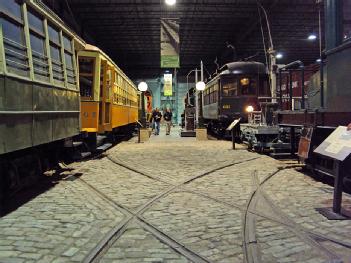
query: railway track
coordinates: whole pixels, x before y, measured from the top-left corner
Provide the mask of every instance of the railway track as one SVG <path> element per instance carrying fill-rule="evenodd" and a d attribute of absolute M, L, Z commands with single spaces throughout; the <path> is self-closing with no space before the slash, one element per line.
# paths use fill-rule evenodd
<path fill-rule="evenodd" d="M 247 203 L 244 207 L 239 205 L 226 202 L 202 192 L 189 189 L 185 186 L 196 180 L 209 175 L 222 169 L 255 160 L 261 157 L 252 158 L 241 161 L 228 163 L 218 167 L 203 172 L 193 176 L 179 183 L 167 181 L 154 175 L 150 175 L 131 166 L 118 159 L 107 156 L 107 159 L 115 165 L 125 168 L 141 176 L 164 183 L 168 185 L 167 189 L 161 192 L 143 205 L 135 212 L 118 203 L 110 198 L 101 191 L 80 177 L 76 177 L 98 195 L 104 199 L 112 206 L 125 215 L 125 219 L 107 234 L 95 248 L 85 258 L 84 262 L 99 262 L 112 246 L 125 232 L 130 224 L 135 222 L 144 229 L 149 232 L 159 240 L 192 262 L 211 262 L 199 254 L 178 241 L 172 236 L 166 233 L 146 220 L 142 215 L 156 202 L 174 191 L 179 190 L 197 195 L 216 202 L 231 208 L 239 209 L 243 215 L 242 220 L 242 228 L 243 250 L 244 258 L 247 263 L 253 262 L 258 263 L 262 262 L 260 247 L 256 237 L 256 218 L 257 216 L 283 226 L 293 232 L 300 240 L 319 251 L 330 262 L 342 262 L 339 256 L 322 244 L 323 241 L 329 241 L 346 248 L 351 249 L 351 243 L 333 238 L 302 227 L 290 219 L 281 209 L 276 206 L 263 191 L 262 186 L 266 184 L 277 174 L 286 169 L 291 169 L 295 167 L 294 163 L 283 165 L 273 173 L 267 176 L 260 182 L 256 172 L 252 174 L 253 188 Z M 260 210 L 256 209 L 256 204 L 263 199 L 273 212 L 274 210 L 274 215 L 265 213 Z"/>

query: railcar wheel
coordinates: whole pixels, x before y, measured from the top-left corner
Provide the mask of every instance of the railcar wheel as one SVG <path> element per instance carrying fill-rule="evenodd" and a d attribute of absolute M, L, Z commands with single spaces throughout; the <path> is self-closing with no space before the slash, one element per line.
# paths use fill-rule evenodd
<path fill-rule="evenodd" d="M 0 164 L 0 215 L 1 217 L 4 213 L 4 209 L 5 191 L 5 177 L 4 179 L 5 170 L 2 164 Z"/>
<path fill-rule="evenodd" d="M 351 193 L 351 177 L 346 177 L 343 179 L 343 183 L 344 189 L 346 192 Z"/>
<path fill-rule="evenodd" d="M 4 179 L 8 182 L 4 184 L 7 185 L 9 190 L 9 195 L 11 195 L 13 194 L 20 189 L 20 179 L 18 169 L 16 165 L 12 162 L 9 162 L 9 164 L 7 170 L 7 175 Z"/>

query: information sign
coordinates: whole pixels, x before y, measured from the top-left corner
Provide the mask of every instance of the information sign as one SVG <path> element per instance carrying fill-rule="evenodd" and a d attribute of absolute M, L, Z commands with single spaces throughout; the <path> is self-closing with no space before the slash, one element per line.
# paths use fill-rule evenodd
<path fill-rule="evenodd" d="M 241 118 L 237 119 L 236 119 L 225 129 L 228 131 L 230 131 L 240 122 Z"/>
<path fill-rule="evenodd" d="M 347 126 L 339 126 L 336 130 L 323 141 L 314 151 L 314 152 L 331 158 L 340 161 L 344 161 L 351 153 L 351 130 L 347 130 Z"/>

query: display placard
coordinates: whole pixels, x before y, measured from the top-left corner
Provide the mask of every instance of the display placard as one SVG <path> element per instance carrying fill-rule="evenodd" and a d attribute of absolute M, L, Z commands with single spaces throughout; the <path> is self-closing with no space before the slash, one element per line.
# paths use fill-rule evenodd
<path fill-rule="evenodd" d="M 171 96 L 173 95 L 172 84 L 172 74 L 164 74 L 164 96 Z"/>
<path fill-rule="evenodd" d="M 347 126 L 339 126 L 336 130 L 325 139 L 314 151 L 314 152 L 340 161 L 344 161 L 351 153 L 351 130 L 347 130 Z"/>
<path fill-rule="evenodd" d="M 241 118 L 237 119 L 236 119 L 225 129 L 228 131 L 230 131 L 240 122 Z"/>

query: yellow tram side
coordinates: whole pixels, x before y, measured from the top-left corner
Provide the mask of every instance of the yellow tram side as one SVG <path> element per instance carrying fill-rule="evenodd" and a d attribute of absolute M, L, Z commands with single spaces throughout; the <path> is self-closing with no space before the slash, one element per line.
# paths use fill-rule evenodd
<path fill-rule="evenodd" d="M 79 65 L 80 92 L 81 92 L 81 128 L 83 132 L 104 134 L 132 124 L 136 123 L 138 119 L 138 94 L 136 86 L 133 83 L 113 61 L 108 56 L 95 46 L 90 45 L 86 45 L 86 48 L 78 53 Z"/>

